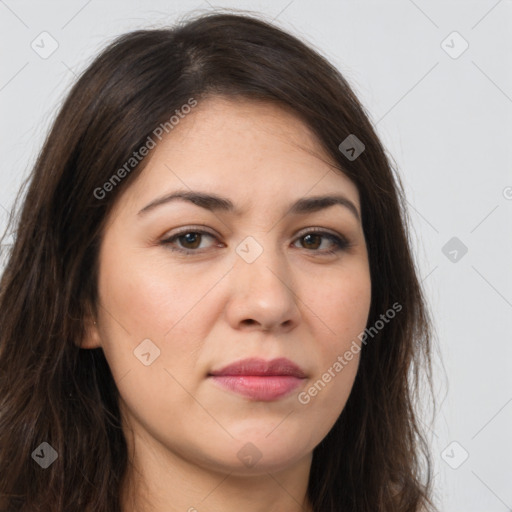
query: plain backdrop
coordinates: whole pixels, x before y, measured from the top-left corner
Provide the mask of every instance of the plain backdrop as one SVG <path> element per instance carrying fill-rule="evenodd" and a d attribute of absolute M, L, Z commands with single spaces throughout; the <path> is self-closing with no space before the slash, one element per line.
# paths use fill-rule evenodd
<path fill-rule="evenodd" d="M 512 510 L 512 343 L 512 174 L 511 170 L 512 102 L 512 4 L 508 0 L 454 1 L 399 0 L 393 1 L 317 0 L 289 0 L 224 2 L 151 0 L 102 1 L 98 0 L 36 1 L 0 0 L 0 113 L 0 228 L 4 227 L 19 186 L 29 172 L 64 95 L 78 74 L 113 37 L 131 29 L 166 26 L 191 11 L 208 11 L 215 7 L 244 9 L 260 14 L 313 45 L 341 70 L 363 102 L 387 150 L 396 163 L 406 189 L 417 261 L 434 318 L 442 364 L 436 362 L 436 385 L 440 410 L 430 433 L 435 469 L 435 486 L 438 503 L 445 512 L 503 512 Z"/>

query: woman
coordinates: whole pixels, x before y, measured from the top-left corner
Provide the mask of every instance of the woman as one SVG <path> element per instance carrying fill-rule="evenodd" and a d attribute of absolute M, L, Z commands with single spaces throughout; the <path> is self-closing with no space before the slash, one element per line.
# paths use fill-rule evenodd
<path fill-rule="evenodd" d="M 64 103 L 38 159 L 20 213 L 15 242 L 2 277 L 0 301 L 0 511 L 143 511 L 261 510 L 322 512 L 431 510 L 429 454 L 413 407 L 421 372 L 430 377 L 430 323 L 408 240 L 403 192 L 365 112 L 343 77 L 319 54 L 276 27 L 249 16 L 212 13 L 167 30 L 141 30 L 121 36 L 102 52 L 81 76 Z"/>

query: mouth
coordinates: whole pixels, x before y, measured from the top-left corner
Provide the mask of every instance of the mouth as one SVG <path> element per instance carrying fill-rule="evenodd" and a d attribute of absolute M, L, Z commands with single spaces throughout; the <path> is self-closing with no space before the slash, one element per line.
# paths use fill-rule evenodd
<path fill-rule="evenodd" d="M 306 376 L 305 372 L 296 364 L 285 358 L 280 358 L 269 361 L 254 358 L 237 361 L 219 370 L 210 372 L 209 376 L 216 384 L 225 389 L 257 401 L 273 401 L 288 395 L 303 383 Z"/>

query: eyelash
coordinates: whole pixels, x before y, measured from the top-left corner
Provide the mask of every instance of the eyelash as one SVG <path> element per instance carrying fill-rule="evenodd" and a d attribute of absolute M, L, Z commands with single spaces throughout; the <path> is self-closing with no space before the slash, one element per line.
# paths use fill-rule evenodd
<path fill-rule="evenodd" d="M 345 237 L 332 234 L 334 233 L 327 232 L 319 228 L 312 228 L 297 238 L 297 240 L 301 239 L 310 234 L 321 235 L 334 243 L 336 249 L 325 250 L 321 251 L 317 250 L 312 250 L 306 249 L 307 251 L 314 252 L 324 255 L 333 255 L 340 251 L 347 250 L 351 245 Z M 216 236 L 209 232 L 202 230 L 197 230 L 193 228 L 186 228 L 168 238 L 161 241 L 160 244 L 166 246 L 166 248 L 174 252 L 178 252 L 186 255 L 199 254 L 205 251 L 203 250 L 178 248 L 170 246 L 178 239 L 187 234 L 193 234 L 206 235 L 216 239 Z"/>

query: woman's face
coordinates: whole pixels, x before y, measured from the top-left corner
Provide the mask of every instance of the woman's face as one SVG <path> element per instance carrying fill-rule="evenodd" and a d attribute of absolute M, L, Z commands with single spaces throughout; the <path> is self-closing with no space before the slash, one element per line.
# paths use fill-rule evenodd
<path fill-rule="evenodd" d="M 198 105 L 157 145 L 147 166 L 120 197 L 107 223 L 99 257 L 99 311 L 96 328 L 83 347 L 102 346 L 119 390 L 125 427 L 133 431 L 148 451 L 208 468 L 238 474 L 253 474 L 282 469 L 310 458 L 314 448 L 327 434 L 344 408 L 356 375 L 360 356 L 353 343 L 365 328 L 370 307 L 371 287 L 367 252 L 360 216 L 361 212 L 357 187 L 334 167 L 310 130 L 296 116 L 269 104 L 211 98 Z M 164 199 L 176 193 L 214 195 L 217 199 Z M 341 202 L 304 202 L 311 197 L 340 196 Z M 348 350 L 353 354 L 349 362 L 344 355 Z"/>

